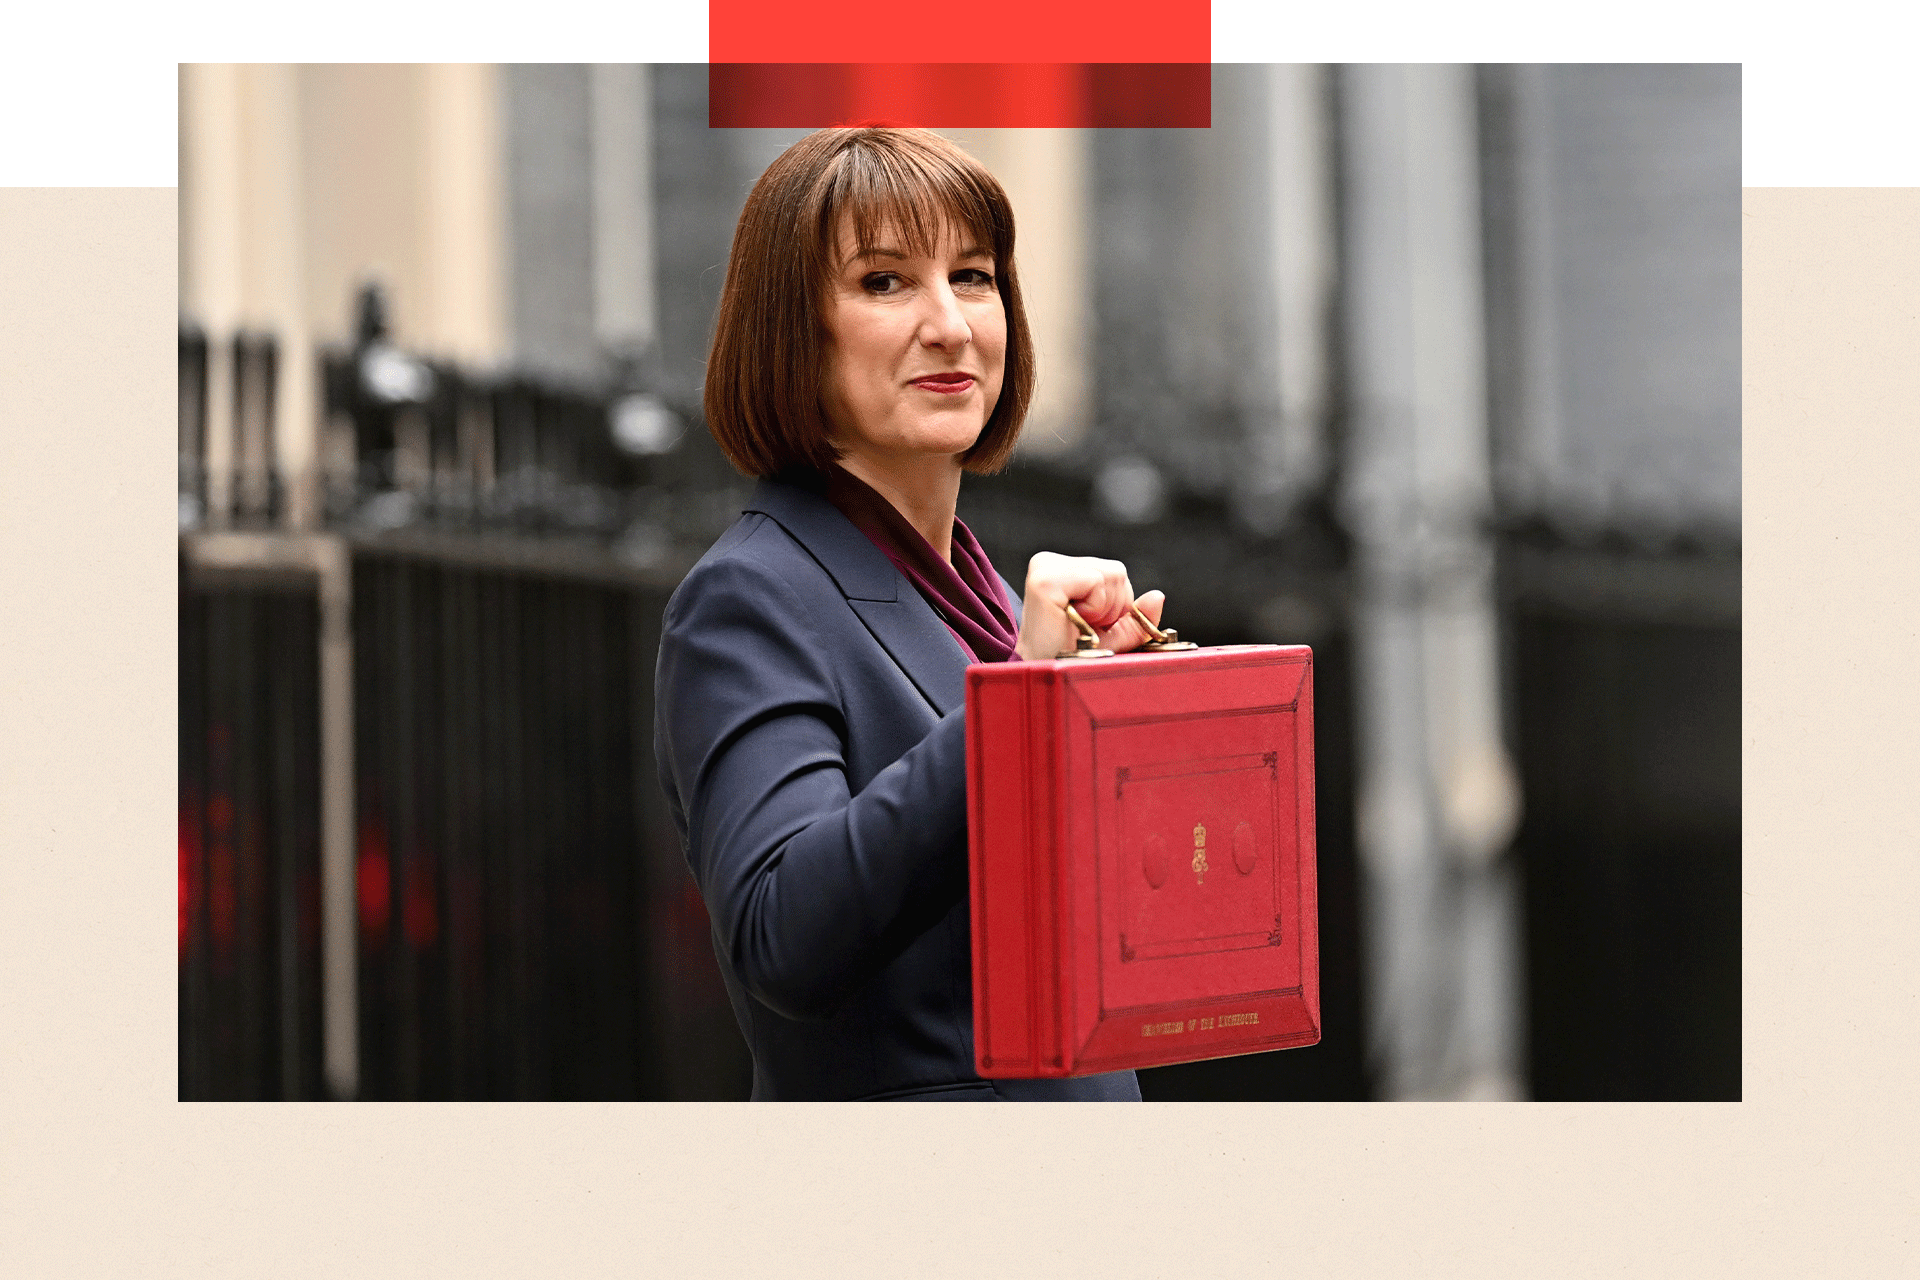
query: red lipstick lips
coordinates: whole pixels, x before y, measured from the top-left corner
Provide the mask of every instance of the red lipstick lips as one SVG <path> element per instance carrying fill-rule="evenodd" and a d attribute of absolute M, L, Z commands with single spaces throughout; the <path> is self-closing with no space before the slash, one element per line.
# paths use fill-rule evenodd
<path fill-rule="evenodd" d="M 958 394 L 971 388 L 975 382 L 972 375 L 956 372 L 931 374 L 912 380 L 912 385 L 943 394 Z"/>

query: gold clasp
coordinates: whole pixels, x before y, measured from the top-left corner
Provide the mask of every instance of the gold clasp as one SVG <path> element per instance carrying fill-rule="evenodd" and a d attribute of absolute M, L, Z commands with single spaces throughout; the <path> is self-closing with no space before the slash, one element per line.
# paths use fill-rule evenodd
<path fill-rule="evenodd" d="M 1153 638 L 1150 642 L 1139 647 L 1141 652 L 1166 652 L 1197 649 L 1197 644 L 1179 640 L 1177 631 L 1171 628 L 1163 630 L 1150 621 L 1136 603 L 1130 605 L 1131 613 Z"/>
<path fill-rule="evenodd" d="M 1065 607 L 1068 616 L 1078 630 L 1075 649 L 1058 653 L 1057 657 L 1061 659 L 1083 659 L 1104 658 L 1114 656 L 1112 650 L 1100 647 L 1096 631 L 1077 611 L 1069 602 Z"/>

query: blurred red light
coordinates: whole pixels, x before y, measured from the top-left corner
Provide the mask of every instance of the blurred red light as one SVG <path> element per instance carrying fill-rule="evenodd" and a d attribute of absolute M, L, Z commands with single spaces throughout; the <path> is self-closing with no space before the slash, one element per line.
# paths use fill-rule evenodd
<path fill-rule="evenodd" d="M 385 832 L 376 821 L 370 820 L 362 824 L 356 870 L 356 881 L 360 926 L 370 942 L 383 942 L 390 915 L 390 869 Z"/>
<path fill-rule="evenodd" d="M 416 852 L 407 861 L 404 878 L 403 927 L 408 942 L 417 949 L 425 949 L 438 939 L 438 916 L 432 864 L 424 855 Z"/>

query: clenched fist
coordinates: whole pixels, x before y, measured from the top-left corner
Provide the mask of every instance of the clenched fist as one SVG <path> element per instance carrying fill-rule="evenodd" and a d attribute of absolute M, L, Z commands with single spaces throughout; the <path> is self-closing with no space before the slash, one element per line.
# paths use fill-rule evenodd
<path fill-rule="evenodd" d="M 1133 602 L 1158 627 L 1165 601 L 1164 594 L 1156 589 L 1136 599 L 1124 565 L 1114 560 L 1041 552 L 1032 557 L 1028 568 L 1016 656 L 1024 660 L 1047 660 L 1074 648 L 1079 633 L 1064 609 L 1069 602 L 1097 632 L 1101 646 L 1120 653 L 1135 648 L 1153 638 L 1128 611 Z"/>

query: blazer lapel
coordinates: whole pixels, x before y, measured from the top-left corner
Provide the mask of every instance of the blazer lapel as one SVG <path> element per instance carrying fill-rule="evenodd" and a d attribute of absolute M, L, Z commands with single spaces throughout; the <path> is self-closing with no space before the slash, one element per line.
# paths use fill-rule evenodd
<path fill-rule="evenodd" d="M 893 602 L 863 600 L 849 597 L 848 604 L 938 713 L 944 715 L 963 703 L 966 656 L 948 629 L 917 591 L 909 589 Z"/>
<path fill-rule="evenodd" d="M 789 483 L 762 480 L 744 509 L 768 515 L 786 529 L 830 575 L 862 622 L 938 713 L 943 715 L 963 704 L 966 655 L 944 623 L 878 548 L 819 493 Z"/>

